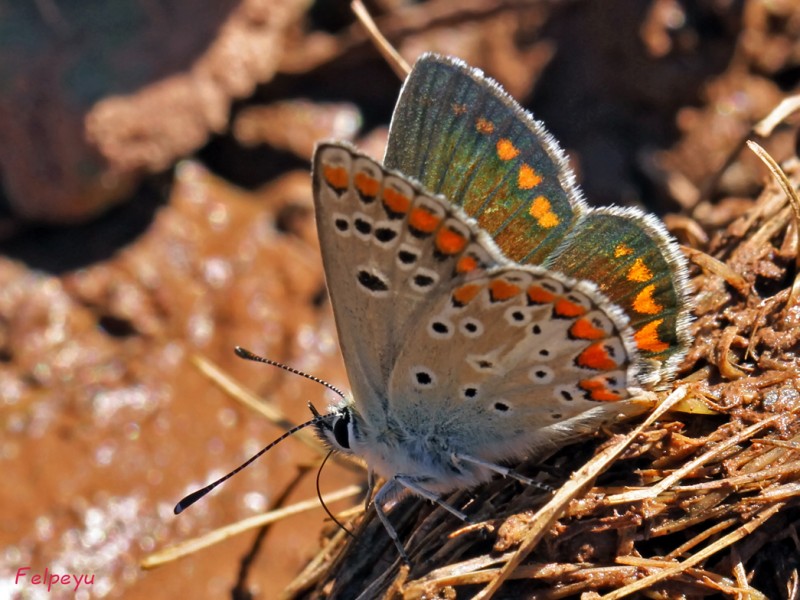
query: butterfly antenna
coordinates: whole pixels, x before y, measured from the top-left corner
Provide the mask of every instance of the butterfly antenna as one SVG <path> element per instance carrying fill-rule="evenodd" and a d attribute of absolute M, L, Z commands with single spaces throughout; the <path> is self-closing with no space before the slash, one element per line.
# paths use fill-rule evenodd
<path fill-rule="evenodd" d="M 351 538 L 355 539 L 355 535 L 336 518 L 329 509 L 326 504 L 321 493 L 320 484 L 320 479 L 322 470 L 333 453 L 333 449 L 326 454 L 326 455 L 319 467 L 316 478 L 316 489 L 319 501 L 328 516 L 336 525 L 347 533 Z"/>
<path fill-rule="evenodd" d="M 328 414 L 320 414 L 317 410 L 313 410 L 314 417 L 303 423 L 291 428 L 242 464 L 227 474 L 204 487 L 188 495 L 179 501 L 174 508 L 174 514 L 178 515 L 186 509 L 218 486 L 226 481 L 248 466 L 272 448 L 282 441 L 304 428 L 318 423 L 332 416 Z"/>
<path fill-rule="evenodd" d="M 343 399 L 346 397 L 343 392 L 331 384 L 319 378 L 279 362 L 259 356 L 242 347 L 236 346 L 235 351 L 238 357 L 251 361 L 258 362 L 277 367 L 286 371 L 300 376 L 317 383 L 327 388 L 335 393 Z"/>

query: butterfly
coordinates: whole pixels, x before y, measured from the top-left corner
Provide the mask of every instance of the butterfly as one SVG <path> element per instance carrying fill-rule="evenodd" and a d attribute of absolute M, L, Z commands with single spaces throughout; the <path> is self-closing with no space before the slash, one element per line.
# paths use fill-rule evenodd
<path fill-rule="evenodd" d="M 388 500 L 407 492 L 435 501 L 463 520 L 467 515 L 442 501 L 442 493 L 476 486 L 498 474 L 517 476 L 507 465 L 555 447 L 641 409 L 634 400 L 641 390 L 651 389 L 672 379 L 687 349 L 690 314 L 685 257 L 659 220 L 633 208 L 589 208 L 583 200 L 563 151 L 545 128 L 490 79 L 456 58 L 425 54 L 418 60 L 403 86 L 391 123 L 386 154 L 382 165 L 344 142 L 320 142 L 313 157 L 313 189 L 317 224 L 326 279 L 352 394 L 315 422 L 318 432 L 335 450 L 360 457 L 368 465 L 371 483 L 376 473 L 387 481 L 372 500 L 378 516 L 407 561 L 407 556 L 383 508 Z"/>

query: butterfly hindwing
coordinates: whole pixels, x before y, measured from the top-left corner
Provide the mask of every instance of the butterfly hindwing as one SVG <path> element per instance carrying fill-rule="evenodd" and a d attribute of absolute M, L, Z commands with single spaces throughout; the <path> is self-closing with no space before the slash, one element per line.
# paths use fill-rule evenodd
<path fill-rule="evenodd" d="M 397 359 L 389 387 L 389 408 L 399 423 L 418 423 L 421 417 L 459 434 L 451 436 L 454 452 L 474 455 L 485 461 L 497 461 L 520 456 L 540 446 L 576 435 L 579 422 L 596 425 L 609 415 L 624 412 L 620 402 L 629 398 L 629 371 L 636 354 L 626 318 L 591 284 L 571 280 L 536 267 L 497 267 L 465 283 L 456 282 L 447 293 L 441 293 L 420 312 L 416 328 L 406 331 L 406 342 Z"/>
<path fill-rule="evenodd" d="M 684 355 L 688 340 L 689 305 L 686 261 L 675 242 L 670 239 L 663 225 L 654 218 L 635 209 L 610 207 L 591 210 L 582 216 L 543 266 L 549 269 L 592 282 L 628 317 L 639 356 L 639 363 L 636 367 L 636 382 L 645 385 L 668 379 L 673 375 Z"/>

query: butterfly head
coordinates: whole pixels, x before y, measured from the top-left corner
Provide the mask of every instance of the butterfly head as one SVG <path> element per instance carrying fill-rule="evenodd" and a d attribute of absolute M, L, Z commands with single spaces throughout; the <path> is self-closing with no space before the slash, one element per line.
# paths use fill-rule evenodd
<path fill-rule="evenodd" d="M 329 412 L 316 422 L 315 426 L 318 434 L 331 448 L 337 451 L 349 454 L 353 453 L 353 442 L 359 438 L 358 419 L 352 406 L 348 403 L 344 403 L 332 408 Z"/>

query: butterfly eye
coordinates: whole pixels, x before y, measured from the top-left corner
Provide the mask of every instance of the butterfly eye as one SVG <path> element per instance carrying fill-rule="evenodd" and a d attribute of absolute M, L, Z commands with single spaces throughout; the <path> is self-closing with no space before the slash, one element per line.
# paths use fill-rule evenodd
<path fill-rule="evenodd" d="M 333 431 L 334 439 L 341 448 L 346 449 L 350 449 L 349 430 L 349 424 L 350 418 L 349 413 L 345 413 L 344 415 L 336 420 L 333 425 Z"/>

